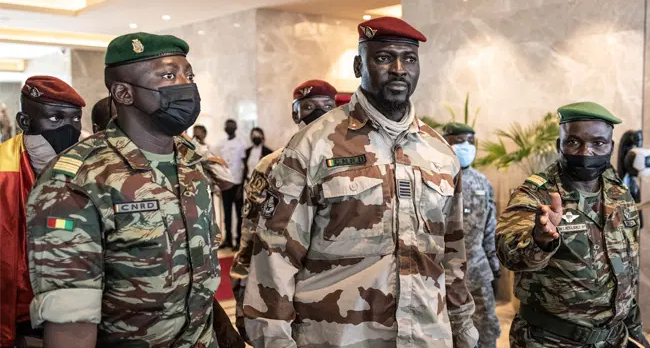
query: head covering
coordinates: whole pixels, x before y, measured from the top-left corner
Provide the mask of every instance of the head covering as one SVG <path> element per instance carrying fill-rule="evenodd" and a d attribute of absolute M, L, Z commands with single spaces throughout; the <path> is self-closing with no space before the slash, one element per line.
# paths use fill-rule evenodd
<path fill-rule="evenodd" d="M 43 103 L 65 103 L 80 107 L 85 107 L 86 104 L 83 98 L 69 85 L 63 81 L 53 76 L 37 75 L 39 76 L 33 76 L 27 79 L 21 91 L 22 95 L 36 102 Z"/>
<path fill-rule="evenodd" d="M 310 80 L 303 83 L 296 87 L 293 93 L 294 102 L 302 99 L 307 98 L 319 96 L 324 96 L 332 98 L 330 99 L 335 99 L 337 91 L 332 85 L 325 81 L 321 80 Z"/>
<path fill-rule="evenodd" d="M 137 32 L 120 36 L 112 40 L 108 45 L 105 58 L 105 66 L 112 67 L 148 60 L 155 59 L 166 56 L 172 56 L 179 55 L 186 56 L 189 51 L 189 45 L 183 40 L 171 35 L 159 35 L 141 32 Z"/>
<path fill-rule="evenodd" d="M 347 94 L 337 94 L 335 98 L 336 105 L 337 107 L 343 105 L 350 103 L 351 99 L 351 95 Z"/>
<path fill-rule="evenodd" d="M 591 102 L 579 102 L 566 105 L 561 107 L 557 110 L 560 120 L 560 124 L 577 121 L 584 121 L 591 120 L 602 121 L 611 125 L 623 123 L 622 121 L 616 117 L 601 105 Z"/>
<path fill-rule="evenodd" d="M 451 135 L 470 134 L 475 134 L 475 133 L 474 129 L 470 126 L 464 123 L 452 122 L 453 123 L 449 123 L 443 127 L 443 131 L 445 136 Z"/>
<path fill-rule="evenodd" d="M 426 42 L 427 38 L 420 32 L 404 21 L 400 19 L 392 17 L 380 17 L 358 24 L 359 42 L 373 41 L 388 42 L 400 42 L 419 46 L 419 42 Z"/>

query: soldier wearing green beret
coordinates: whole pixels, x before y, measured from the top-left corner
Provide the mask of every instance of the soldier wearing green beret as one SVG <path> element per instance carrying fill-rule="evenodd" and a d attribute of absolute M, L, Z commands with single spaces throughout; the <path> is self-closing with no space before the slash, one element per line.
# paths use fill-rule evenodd
<path fill-rule="evenodd" d="M 213 218 L 214 209 L 209 184 L 194 146 L 179 135 L 194 123 L 200 111 L 200 98 L 191 66 L 185 57 L 189 50 L 187 43 L 173 36 L 134 33 L 118 37 L 109 44 L 106 55 L 105 82 L 117 111 L 117 118 L 108 124 L 106 130 L 83 140 L 62 153 L 43 172 L 28 199 L 29 260 L 31 281 L 35 297 L 31 304 L 31 319 L 34 326 L 45 325 L 45 347 L 229 347 L 216 340 L 228 336 L 227 329 L 236 332 L 213 297 L 221 278 L 217 254 L 220 232 Z M 244 347 L 240 338 L 233 346 Z"/>
<path fill-rule="evenodd" d="M 612 140 L 613 126 L 622 122 L 602 106 L 589 102 L 580 102 L 558 108 L 560 120 L 560 135 L 557 145 L 560 159 L 545 171 L 531 176 L 513 194 L 508 206 L 499 219 L 496 240 L 498 256 L 504 266 L 515 272 L 515 295 L 521 302 L 520 310 L 513 322 L 510 334 L 511 347 L 591 347 L 595 348 L 637 346 L 649 347 L 643 333 L 639 307 L 637 303 L 639 268 L 639 215 L 633 199 L 610 164 L 610 160 L 614 144 Z"/>
<path fill-rule="evenodd" d="M 501 329 L 496 312 L 496 283 L 500 275 L 499 263 L 496 253 L 495 244 L 496 212 L 493 188 L 483 173 L 472 167 L 476 155 L 475 132 L 472 127 L 464 123 L 448 123 L 443 129 L 445 139 L 453 147 L 462 169 L 463 224 L 465 247 L 467 255 L 467 286 L 470 291 L 475 303 L 475 313 L 471 316 L 475 326 L 479 332 L 479 343 L 481 348 L 496 348 L 496 342 L 501 333 Z"/>

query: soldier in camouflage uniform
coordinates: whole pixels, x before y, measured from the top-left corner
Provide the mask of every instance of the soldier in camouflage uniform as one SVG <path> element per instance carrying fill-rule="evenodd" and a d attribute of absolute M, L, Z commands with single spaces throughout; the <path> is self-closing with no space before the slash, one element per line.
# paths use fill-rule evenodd
<path fill-rule="evenodd" d="M 384 17 L 362 23 L 358 28 L 360 37 L 359 56 L 355 58 L 354 69 L 363 82 L 349 104 L 331 111 L 296 134 L 285 148 L 268 177 L 269 184 L 256 232 L 252 235 L 253 245 L 250 273 L 244 299 L 247 333 L 254 347 L 373 347 L 474 347 L 479 336 L 470 318 L 475 307 L 465 283 L 466 264 L 462 225 L 462 203 L 459 162 L 442 137 L 415 117 L 415 110 L 409 100 L 419 77 L 418 44 L 427 38 L 402 20 Z"/>
<path fill-rule="evenodd" d="M 110 122 L 105 132 L 97 133 L 65 151 L 45 169 L 30 195 L 28 205 L 29 255 L 31 280 L 35 295 L 31 305 L 31 319 L 34 326 L 45 324 L 45 347 L 218 347 L 214 330 L 214 294 L 219 283 L 220 269 L 216 254 L 219 232 L 212 218 L 214 209 L 207 180 L 200 164 L 201 159 L 190 142 L 178 136 L 194 122 L 200 110 L 200 100 L 191 68 L 185 57 L 190 47 L 177 37 L 137 33 L 118 37 L 109 44 L 106 56 L 106 82 L 118 111 L 117 122 Z"/>
<path fill-rule="evenodd" d="M 282 149 L 278 150 L 262 158 L 255 168 L 250 179 L 244 184 L 244 202 L 242 232 L 242 249 L 235 257 L 230 273 L 233 291 L 236 301 L 236 325 L 242 337 L 248 341 L 245 331 L 243 309 L 243 301 L 254 243 L 250 243 L 251 235 L 255 232 L 259 219 L 260 208 L 266 197 L 266 190 L 268 186 L 268 174 L 280 157 Z M 334 108 L 336 103 L 335 99 L 337 92 L 335 88 L 324 80 L 308 80 L 294 89 L 292 118 L 299 128 L 303 128 Z"/>
<path fill-rule="evenodd" d="M 465 243 L 467 254 L 467 284 L 474 300 L 476 309 L 472 318 L 475 326 L 479 332 L 479 338 L 480 348 L 496 348 L 496 342 L 502 332 L 496 313 L 496 282 L 500 276 L 499 263 L 495 245 L 496 213 L 493 188 L 483 173 L 471 167 L 476 155 L 475 138 L 475 132 L 473 128 L 465 124 L 459 123 L 450 123 L 444 127 L 445 138 L 453 148 L 459 160 L 462 170 L 463 212 L 463 220 L 465 235 Z"/>
<path fill-rule="evenodd" d="M 561 158 L 544 172 L 531 176 L 513 194 L 506 210 L 500 217 L 496 237 L 498 256 L 504 266 L 515 272 L 515 294 L 521 302 L 521 308 L 513 322 L 510 334 L 511 347 L 628 347 L 628 337 L 648 348 L 648 343 L 643 336 L 639 307 L 637 302 L 639 267 L 639 215 L 633 199 L 610 164 L 613 125 L 621 122 L 602 106 L 588 102 L 567 105 L 558 109 L 561 124 L 558 148 Z"/>

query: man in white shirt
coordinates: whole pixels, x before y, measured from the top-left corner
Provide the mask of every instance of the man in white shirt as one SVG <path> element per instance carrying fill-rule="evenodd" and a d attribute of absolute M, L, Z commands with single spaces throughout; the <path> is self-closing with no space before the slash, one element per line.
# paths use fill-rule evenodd
<path fill-rule="evenodd" d="M 241 225 L 243 200 L 242 197 L 242 185 L 244 181 L 244 160 L 246 153 L 247 144 L 243 139 L 236 137 L 237 125 L 236 121 L 230 119 L 225 122 L 225 130 L 228 135 L 228 137 L 222 144 L 219 150 L 219 155 L 226 161 L 234 179 L 234 185 L 231 189 L 223 191 L 223 200 L 225 227 L 225 237 L 223 242 L 221 248 L 229 247 L 238 250 L 241 236 Z M 232 241 L 232 209 L 234 203 L 237 220 L 237 239 L 234 248 Z"/>

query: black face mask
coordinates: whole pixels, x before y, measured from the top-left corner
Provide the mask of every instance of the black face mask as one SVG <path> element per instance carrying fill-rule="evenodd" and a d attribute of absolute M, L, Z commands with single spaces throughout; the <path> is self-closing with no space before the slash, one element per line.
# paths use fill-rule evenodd
<path fill-rule="evenodd" d="M 578 181 L 590 181 L 599 178 L 610 165 L 611 154 L 594 156 L 572 155 L 567 155 L 562 152 L 562 157 L 561 161 L 562 169 L 572 178 Z"/>
<path fill-rule="evenodd" d="M 194 124 L 201 110 L 200 102 L 201 100 L 196 84 L 192 83 L 167 86 L 154 89 L 136 85 L 129 83 L 134 86 L 159 93 L 160 97 L 159 108 L 150 113 L 140 109 L 134 104 L 137 109 L 150 115 L 154 125 L 158 127 L 164 134 L 171 136 L 178 136 Z"/>
<path fill-rule="evenodd" d="M 322 109 L 315 109 L 308 115 L 301 120 L 303 122 L 308 125 L 322 116 L 328 112 Z"/>
<path fill-rule="evenodd" d="M 80 131 L 71 125 L 67 124 L 58 128 L 44 131 L 39 134 L 47 140 L 54 150 L 56 154 L 59 154 L 79 141 Z"/>
<path fill-rule="evenodd" d="M 234 136 L 236 131 L 236 129 L 234 128 L 227 127 L 226 129 L 225 127 L 225 132 L 230 136 Z"/>
<path fill-rule="evenodd" d="M 254 137 L 253 136 L 252 141 L 255 146 L 258 146 L 262 144 L 263 142 L 263 138 L 259 137 Z"/>

